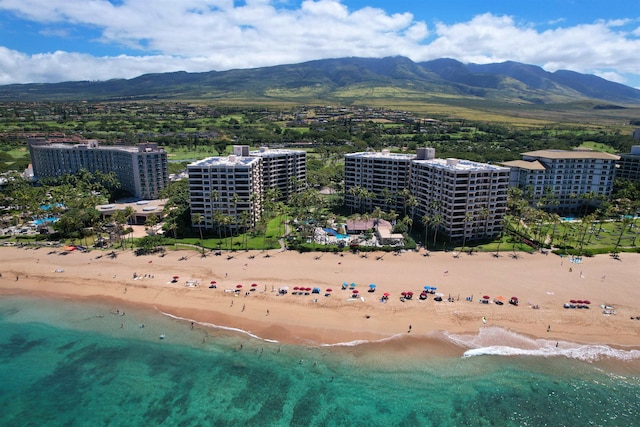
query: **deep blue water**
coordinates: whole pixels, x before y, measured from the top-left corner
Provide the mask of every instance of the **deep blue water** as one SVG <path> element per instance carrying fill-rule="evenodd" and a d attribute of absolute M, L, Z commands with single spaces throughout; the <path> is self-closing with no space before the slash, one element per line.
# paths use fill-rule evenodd
<path fill-rule="evenodd" d="M 191 325 L 154 313 L 125 309 L 94 304 L 3 296 L 0 305 L 0 426 L 186 425 L 299 426 L 365 425 L 382 426 L 523 426 L 638 425 L 640 418 L 640 381 L 638 360 L 591 363 L 567 357 L 477 355 L 469 357 L 441 358 L 426 353 L 411 360 L 399 359 L 397 364 L 376 349 L 376 344 L 368 344 L 365 351 L 357 346 L 341 348 L 289 346 L 263 341 L 230 331 Z M 607 364 L 620 369 L 604 369 Z"/>

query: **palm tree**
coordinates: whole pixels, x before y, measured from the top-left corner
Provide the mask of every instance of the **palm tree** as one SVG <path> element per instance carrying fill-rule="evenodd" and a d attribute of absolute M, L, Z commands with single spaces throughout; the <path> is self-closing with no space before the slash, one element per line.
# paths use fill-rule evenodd
<path fill-rule="evenodd" d="M 424 228 L 424 244 L 426 249 L 428 249 L 427 244 L 427 240 L 429 225 L 431 221 L 431 218 L 428 214 L 424 214 L 421 219 L 421 223 Z"/>
<path fill-rule="evenodd" d="M 464 217 L 463 224 L 464 224 L 463 231 L 463 239 L 462 246 L 460 250 L 457 255 L 458 256 L 463 251 L 466 244 L 467 232 L 467 224 L 473 220 L 473 214 L 470 212 L 466 212 Z"/>
<path fill-rule="evenodd" d="M 200 243 L 202 251 L 203 256 L 204 255 L 203 236 L 202 227 L 201 225 L 204 220 L 204 216 L 199 213 L 195 213 L 191 215 L 192 224 L 197 224 L 198 226 L 199 231 L 200 235 Z"/>
<path fill-rule="evenodd" d="M 435 213 L 437 214 L 433 215 L 430 221 L 430 226 L 434 229 L 433 246 L 435 247 L 436 244 L 438 231 L 440 228 L 444 223 L 444 219 L 441 213 Z"/>

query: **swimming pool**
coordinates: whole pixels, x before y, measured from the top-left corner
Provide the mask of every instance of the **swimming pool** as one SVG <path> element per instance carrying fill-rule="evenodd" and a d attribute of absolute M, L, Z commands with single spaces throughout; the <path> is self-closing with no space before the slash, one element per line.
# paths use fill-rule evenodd
<path fill-rule="evenodd" d="M 57 221 L 59 219 L 55 217 L 51 217 L 49 218 L 43 218 L 34 220 L 33 223 L 36 225 L 41 225 L 45 223 L 52 223 Z"/>
<path fill-rule="evenodd" d="M 349 238 L 349 236 L 344 234 L 341 234 L 334 230 L 329 228 L 323 228 L 323 231 L 335 237 L 340 240 L 345 240 Z"/>

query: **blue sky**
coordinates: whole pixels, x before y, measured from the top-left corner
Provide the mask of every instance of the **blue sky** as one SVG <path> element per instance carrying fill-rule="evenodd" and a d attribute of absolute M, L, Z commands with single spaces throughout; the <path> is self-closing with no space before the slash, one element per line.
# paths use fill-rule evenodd
<path fill-rule="evenodd" d="M 131 78 L 146 73 L 184 70 L 193 72 L 258 67 L 348 56 L 377 57 L 401 55 L 420 62 L 447 56 L 463 62 L 487 63 L 511 60 L 540 66 L 549 71 L 564 69 L 593 74 L 640 89 L 640 0 L 409 0 L 405 1 L 367 0 L 0 0 L 0 84 Z"/>

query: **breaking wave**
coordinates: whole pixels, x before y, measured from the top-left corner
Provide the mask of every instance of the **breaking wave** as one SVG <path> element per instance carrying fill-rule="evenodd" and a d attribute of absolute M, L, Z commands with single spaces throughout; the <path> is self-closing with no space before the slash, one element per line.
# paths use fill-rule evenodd
<path fill-rule="evenodd" d="M 564 357 L 588 362 L 592 362 L 605 359 L 614 359 L 626 361 L 640 360 L 640 350 L 633 349 L 629 350 L 619 349 L 602 344 L 582 344 L 566 341 L 561 341 L 533 338 L 498 327 L 485 327 L 480 329 L 479 333 L 474 335 L 468 334 L 453 334 L 445 333 L 444 335 L 450 342 L 467 349 L 462 357 L 470 357 L 487 355 L 502 356 L 519 356 Z"/>

